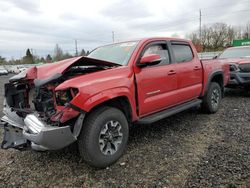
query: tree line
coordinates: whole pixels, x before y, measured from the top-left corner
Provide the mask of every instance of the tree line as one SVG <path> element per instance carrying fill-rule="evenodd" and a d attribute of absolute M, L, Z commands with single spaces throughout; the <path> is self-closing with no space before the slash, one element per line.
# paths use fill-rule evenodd
<path fill-rule="evenodd" d="M 250 21 L 244 26 L 242 26 L 234 27 L 225 23 L 215 23 L 211 25 L 203 25 L 200 32 L 200 30 L 198 30 L 194 31 L 187 35 L 187 39 L 188 38 L 196 45 L 201 45 L 203 48 L 202 52 L 203 51 L 218 51 L 222 50 L 226 47 L 231 45 L 233 40 L 236 39 L 246 39 L 250 38 Z"/>
<path fill-rule="evenodd" d="M 78 56 L 85 56 L 89 54 L 90 52 L 83 49 L 81 50 L 79 54 L 75 54 L 73 55 L 67 52 L 64 52 L 62 48 L 57 44 L 56 43 L 54 50 L 53 55 L 49 54 L 46 55 L 46 57 L 40 57 L 33 54 L 29 48 L 26 51 L 25 55 L 20 59 L 12 59 L 7 61 L 5 57 L 0 56 L 0 64 L 29 64 L 46 63 L 50 63 L 66 59 Z"/>
<path fill-rule="evenodd" d="M 250 38 L 250 21 L 244 26 L 237 26 L 237 27 L 229 25 L 225 23 L 216 23 L 209 25 L 202 25 L 201 30 L 197 30 L 187 34 L 186 38 L 189 38 L 197 46 L 202 46 L 202 52 L 215 51 L 220 51 L 227 47 L 231 45 L 234 39 L 245 39 Z M 30 49 L 26 49 L 26 53 L 21 59 L 11 60 L 7 61 L 4 57 L 0 56 L 0 64 L 23 64 L 44 63 L 48 63 L 62 60 L 80 55 L 81 56 L 85 56 L 89 54 L 89 51 L 85 51 L 83 48 L 79 54 L 75 54 L 73 55 L 67 52 L 64 52 L 62 48 L 57 44 L 55 46 L 53 55 L 49 54 L 45 57 L 40 57 L 33 54 Z"/>

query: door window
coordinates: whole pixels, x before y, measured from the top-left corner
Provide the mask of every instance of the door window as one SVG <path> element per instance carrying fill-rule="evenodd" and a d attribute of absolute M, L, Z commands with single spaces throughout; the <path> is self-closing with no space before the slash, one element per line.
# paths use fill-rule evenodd
<path fill-rule="evenodd" d="M 158 65 L 160 64 L 160 65 L 164 64 L 168 64 L 170 63 L 169 52 L 167 48 L 167 45 L 163 44 L 154 44 L 149 46 L 148 46 L 143 54 L 144 55 L 152 54 L 156 54 L 160 55 L 160 56 L 162 60 Z"/>

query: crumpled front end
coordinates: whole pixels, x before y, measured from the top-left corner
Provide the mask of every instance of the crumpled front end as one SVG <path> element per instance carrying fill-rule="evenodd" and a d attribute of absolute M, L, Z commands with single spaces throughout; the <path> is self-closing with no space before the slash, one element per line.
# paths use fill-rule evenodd
<path fill-rule="evenodd" d="M 1 124 L 4 129 L 4 139 L 2 143 L 2 149 L 13 148 L 21 149 L 30 145 L 33 149 L 44 150 L 54 150 L 62 148 L 75 141 L 81 130 L 82 124 L 85 113 L 81 108 L 70 103 L 80 95 L 79 88 L 73 87 L 69 84 L 64 84 L 63 89 L 57 89 L 62 84 L 77 77 L 81 77 L 84 80 L 83 75 L 106 70 L 118 66 L 117 64 L 112 63 L 86 57 L 76 57 L 59 62 L 31 68 L 11 78 L 8 83 L 5 84 L 5 102 L 3 111 L 4 115 L 1 119 Z"/>
<path fill-rule="evenodd" d="M 71 108 L 69 103 L 67 103 L 63 106 L 56 105 L 63 102 L 59 100 L 57 103 L 54 99 L 59 98 L 54 91 L 52 87 L 45 86 L 41 92 L 42 88 L 37 89 L 27 82 L 18 82 L 16 83 L 9 83 L 5 85 L 5 98 L 3 111 L 4 115 L 1 119 L 4 130 L 4 138 L 1 147 L 4 149 L 12 148 L 21 149 L 31 146 L 34 150 L 55 150 L 60 149 L 76 141 L 79 132 L 75 127 L 81 126 L 84 114 L 77 111 Z M 63 97 L 64 102 L 71 102 L 64 98 Z M 38 90 L 34 92 L 35 88 Z"/>

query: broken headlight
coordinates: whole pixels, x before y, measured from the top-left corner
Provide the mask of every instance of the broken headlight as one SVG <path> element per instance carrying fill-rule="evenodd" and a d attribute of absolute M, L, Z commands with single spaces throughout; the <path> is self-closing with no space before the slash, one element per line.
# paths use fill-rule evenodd
<path fill-rule="evenodd" d="M 55 95 L 56 99 L 56 101 L 57 105 L 62 106 L 64 106 L 72 100 L 77 94 L 79 92 L 77 88 L 68 88 L 70 89 L 56 91 Z"/>

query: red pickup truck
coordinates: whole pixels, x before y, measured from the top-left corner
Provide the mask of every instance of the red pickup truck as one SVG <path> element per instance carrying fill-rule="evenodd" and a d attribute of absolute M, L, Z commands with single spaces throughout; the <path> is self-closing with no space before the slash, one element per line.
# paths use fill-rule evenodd
<path fill-rule="evenodd" d="M 221 62 L 228 63 L 230 66 L 230 79 L 228 85 L 225 87 L 232 88 L 242 88 L 246 90 L 246 91 L 250 91 L 250 46 L 241 46 L 237 47 L 231 47 L 224 50 L 220 55 L 215 57 L 217 59 Z"/>
<path fill-rule="evenodd" d="M 11 78 L 5 86 L 4 116 L 1 118 L 4 129 L 4 138 L 2 144 L 2 149 L 13 148 L 22 149 L 27 147 L 37 150 L 57 150 L 77 141 L 80 154 L 87 163 L 96 167 L 105 167 L 111 165 L 121 157 L 127 145 L 130 125 L 137 123 L 148 124 L 167 117 L 193 107 L 200 106 L 208 113 L 215 113 L 219 107 L 225 86 L 229 79 L 229 65 L 220 63 L 216 60 L 206 61 L 200 61 L 193 45 L 190 41 L 174 38 L 149 38 L 145 39 L 112 44 L 100 47 L 92 51 L 88 57 L 77 57 L 46 65 L 33 67 Z"/>

